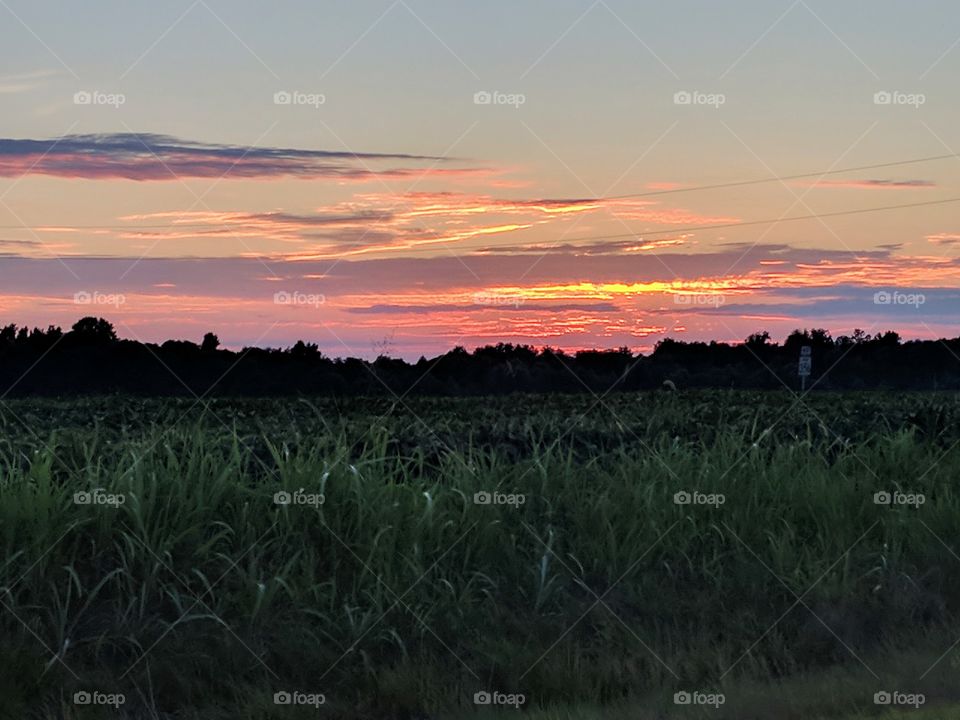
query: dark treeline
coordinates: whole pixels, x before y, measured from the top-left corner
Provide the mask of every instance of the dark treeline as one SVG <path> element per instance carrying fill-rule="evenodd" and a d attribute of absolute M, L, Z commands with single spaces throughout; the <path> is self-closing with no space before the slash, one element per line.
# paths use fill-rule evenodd
<path fill-rule="evenodd" d="M 209 332 L 200 343 L 170 340 L 158 345 L 117 338 L 113 326 L 103 318 L 81 318 L 68 333 L 57 327 L 38 329 L 0 327 L 0 387 L 8 396 L 128 393 L 144 395 L 255 396 L 296 394 L 367 395 L 390 394 L 479 395 L 519 392 L 604 392 L 610 389 L 635 390 L 665 387 L 778 389 L 798 387 L 798 360 L 802 346 L 812 348 L 812 375 L 808 383 L 819 390 L 894 389 L 960 389 L 960 339 L 904 342 L 894 331 L 871 336 L 861 331 L 835 338 L 823 330 L 796 330 L 781 344 L 774 343 L 767 332 L 756 333 L 739 344 L 662 340 L 649 356 L 635 355 L 628 349 L 585 351 L 569 354 L 554 349 L 505 344 L 478 348 L 470 353 L 459 346 L 441 356 L 412 363 L 383 356 L 374 361 L 325 358 L 316 345 L 300 341 L 288 349 L 248 348 L 238 352 L 220 349 L 217 337 Z"/>

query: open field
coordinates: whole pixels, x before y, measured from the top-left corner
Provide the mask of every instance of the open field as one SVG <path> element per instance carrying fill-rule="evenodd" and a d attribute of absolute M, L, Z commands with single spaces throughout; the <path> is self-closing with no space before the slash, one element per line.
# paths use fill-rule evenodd
<path fill-rule="evenodd" d="M 924 718 L 947 717 L 960 697 L 953 644 L 960 635 L 960 494 L 960 408 L 956 394 L 815 394 L 798 401 L 786 393 L 714 392 L 446 400 L 219 400 L 209 403 L 115 398 L 0 402 L 0 690 L 3 718 L 513 718 L 514 708 L 476 706 L 476 692 L 519 704 L 536 720 L 612 718 L 866 718 L 905 708 L 874 705 L 875 692 L 923 696 Z M 120 707 L 74 704 L 78 691 L 97 701 L 122 693 Z M 274 695 L 285 691 L 314 706 L 276 705 Z M 675 693 L 690 693 L 692 705 L 675 705 Z M 721 695 L 716 707 L 694 704 Z"/>

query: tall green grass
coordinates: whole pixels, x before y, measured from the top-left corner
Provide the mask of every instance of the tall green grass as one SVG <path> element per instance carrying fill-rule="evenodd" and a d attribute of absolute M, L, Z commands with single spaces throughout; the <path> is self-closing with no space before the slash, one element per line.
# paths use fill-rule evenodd
<path fill-rule="evenodd" d="M 121 398 L 91 402 L 86 427 L 83 406 L 20 402 L 0 412 L 0 612 L 3 718 L 117 717 L 112 710 L 74 705 L 75 691 L 123 692 L 128 717 L 199 718 L 317 717 L 317 711 L 273 705 L 274 692 L 295 690 L 327 696 L 321 712 L 336 717 L 456 717 L 474 714 L 473 694 L 483 690 L 524 694 L 528 706 L 605 705 L 633 696 L 695 688 L 716 689 L 752 678 L 780 678 L 865 657 L 952 627 L 960 594 L 958 456 L 950 428 L 906 422 L 930 402 L 904 410 L 902 398 L 835 399 L 854 415 L 889 406 L 895 419 L 864 426 L 827 405 L 786 412 L 790 399 L 772 395 L 755 404 L 728 393 L 689 397 L 619 396 L 585 414 L 591 400 L 516 398 L 511 413 L 502 401 L 421 401 L 412 407 L 378 404 L 342 406 L 246 401 L 190 410 L 173 402 L 141 405 L 157 412 L 138 418 Z M 876 505 L 873 493 L 894 490 L 926 496 L 921 507 Z M 125 498 L 118 507 L 75 504 L 73 494 L 98 488 Z M 320 507 L 274 504 L 275 492 L 323 494 Z M 679 491 L 724 495 L 720 507 L 675 504 Z M 525 495 L 522 505 L 477 505 L 476 492 Z M 850 698 L 851 708 L 871 706 L 867 696 Z"/>

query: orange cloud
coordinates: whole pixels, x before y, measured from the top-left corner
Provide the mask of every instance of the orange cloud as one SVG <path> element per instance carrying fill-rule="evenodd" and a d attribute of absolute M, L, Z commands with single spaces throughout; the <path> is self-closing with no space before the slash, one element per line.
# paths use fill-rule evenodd
<path fill-rule="evenodd" d="M 686 209 L 661 207 L 656 201 L 633 198 L 600 199 L 582 198 L 513 199 L 449 191 L 445 192 L 374 193 L 358 194 L 348 201 L 317 209 L 311 213 L 216 211 L 162 212 L 122 216 L 119 220 L 130 223 L 130 228 L 114 231 L 120 240 L 163 241 L 228 238 L 256 241 L 259 249 L 274 243 L 272 250 L 258 250 L 264 254 L 294 260 L 345 257 L 368 254 L 460 246 L 466 241 L 529 229 L 568 217 L 590 214 L 607 219 L 661 226 L 693 226 L 735 222 L 738 218 L 726 216 L 705 216 Z M 681 237 L 645 240 L 641 237 L 620 247 L 620 252 L 640 252 L 686 243 L 686 235 Z M 528 251 L 523 247 L 516 247 L 515 252 Z M 302 247 L 287 249 L 291 243 Z"/>

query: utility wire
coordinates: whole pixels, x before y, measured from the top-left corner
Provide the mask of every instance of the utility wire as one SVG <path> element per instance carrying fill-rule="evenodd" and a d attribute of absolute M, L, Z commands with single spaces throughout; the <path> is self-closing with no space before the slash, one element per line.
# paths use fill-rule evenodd
<path fill-rule="evenodd" d="M 596 198 L 602 200 L 627 199 L 632 198 L 685 193 L 746 186 L 777 182 L 783 182 L 801 179 L 818 178 L 834 175 L 902 166 L 960 158 L 960 154 L 953 153 L 942 155 L 854 167 L 784 176 L 777 176 L 759 179 L 732 182 L 709 185 L 703 185 L 684 188 L 676 188 Z"/>
<path fill-rule="evenodd" d="M 873 213 L 893 210 L 942 205 L 960 202 L 960 197 L 949 198 L 922 202 L 857 209 L 789 217 L 697 226 L 659 231 L 643 232 L 642 231 L 620 234 L 570 238 L 564 244 L 596 240 L 607 240 L 629 238 L 640 238 L 648 236 L 679 234 L 699 231 L 742 227 L 769 224 L 774 224 L 843 216 Z"/>
<path fill-rule="evenodd" d="M 911 165 L 960 158 L 960 154 L 953 153 L 934 156 L 823 171 L 696 186 L 590 198 L 584 201 L 615 200 L 679 194 L 790 181 L 799 179 L 820 178 L 827 176 Z M 766 224 L 857 214 L 959 202 L 960 197 L 935 201 L 845 211 L 772 220 L 760 220 L 653 232 L 643 234 L 650 235 Z M 170 230 L 196 228 L 216 229 L 217 225 L 212 223 L 185 223 L 181 224 L 147 225 L 0 225 L 0 230 L 16 230 L 20 229 L 35 230 L 131 230 L 166 229 Z M 640 232 L 621 235 L 602 236 L 580 239 L 609 239 L 635 236 Z"/>

